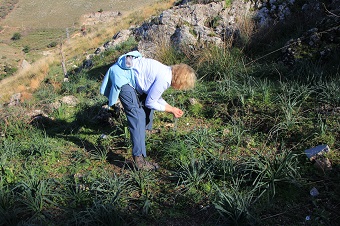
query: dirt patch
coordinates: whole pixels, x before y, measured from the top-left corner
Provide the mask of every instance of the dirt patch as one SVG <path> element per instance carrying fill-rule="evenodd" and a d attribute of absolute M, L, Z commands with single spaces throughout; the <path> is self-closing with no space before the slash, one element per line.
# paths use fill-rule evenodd
<path fill-rule="evenodd" d="M 90 13 L 83 15 L 81 19 L 83 20 L 82 23 L 83 25 L 90 26 L 96 25 L 98 23 L 105 23 L 113 21 L 113 20 L 122 15 L 121 12 L 117 11 L 107 11 L 105 12 L 96 12 Z"/>

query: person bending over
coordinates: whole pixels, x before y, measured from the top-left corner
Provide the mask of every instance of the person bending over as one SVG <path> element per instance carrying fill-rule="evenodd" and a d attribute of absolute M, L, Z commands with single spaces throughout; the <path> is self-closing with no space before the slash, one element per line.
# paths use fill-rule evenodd
<path fill-rule="evenodd" d="M 150 58 L 145 58 L 137 51 L 133 51 L 120 56 L 116 63 L 111 66 L 107 72 L 103 80 L 100 91 L 103 95 L 107 96 L 109 100 L 109 106 L 112 106 L 119 99 L 123 105 L 125 114 L 127 118 L 130 135 L 132 143 L 132 154 L 136 168 L 142 170 L 154 170 L 158 168 L 158 164 L 149 162 L 144 158 L 147 156 L 146 151 L 145 138 L 147 130 L 152 131 L 153 117 L 154 110 L 163 111 L 173 114 L 177 119 L 183 115 L 182 110 L 169 104 L 162 98 L 162 94 L 169 88 L 172 87 L 177 90 L 186 90 L 194 88 L 196 80 L 195 71 L 189 66 L 183 63 L 170 66 L 165 65 L 158 61 Z"/>

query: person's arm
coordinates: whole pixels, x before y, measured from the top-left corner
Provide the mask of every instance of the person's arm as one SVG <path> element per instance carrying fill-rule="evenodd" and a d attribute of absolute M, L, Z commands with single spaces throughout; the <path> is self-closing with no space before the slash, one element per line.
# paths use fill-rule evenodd
<path fill-rule="evenodd" d="M 183 111 L 180 109 L 172 106 L 168 104 L 166 104 L 165 107 L 165 111 L 171 113 L 177 118 L 181 117 L 183 115 Z"/>
<path fill-rule="evenodd" d="M 150 93 L 148 95 L 145 102 L 146 106 L 146 107 L 157 110 L 162 111 L 167 111 L 165 112 L 171 113 L 177 118 L 181 117 L 183 115 L 183 111 L 180 109 L 172 106 L 167 103 L 161 96 L 163 92 L 166 88 L 159 88 L 162 86 L 156 86 L 160 84 L 155 83 L 152 88 Z"/>
<path fill-rule="evenodd" d="M 157 110 L 160 111 L 165 111 L 165 105 L 167 104 L 165 100 L 162 99 L 162 95 L 164 91 L 168 88 L 168 86 L 165 81 L 164 81 L 157 79 L 156 79 L 152 85 L 150 89 L 145 101 L 145 106 L 151 109 Z"/>

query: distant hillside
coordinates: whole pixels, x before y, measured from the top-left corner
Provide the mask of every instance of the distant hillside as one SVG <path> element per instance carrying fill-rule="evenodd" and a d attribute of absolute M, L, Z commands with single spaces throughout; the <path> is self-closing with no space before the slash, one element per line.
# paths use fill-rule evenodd
<path fill-rule="evenodd" d="M 149 0 L 134 4 L 130 1 L 123 1 L 115 0 L 105 1 L 92 1 L 88 3 L 84 1 L 72 1 L 68 2 L 64 1 L 56 3 L 50 0 L 46 1 L 36 1 L 21 0 L 6 18 L 0 21 L 0 86 L 1 92 L 0 101 L 4 101 L 10 93 L 19 92 L 23 89 L 28 89 L 32 88 L 29 81 L 37 77 L 42 78 L 48 73 L 55 73 L 59 74 L 59 72 L 50 72 L 49 64 L 53 64 L 60 69 L 60 43 L 63 42 L 63 49 L 66 59 L 80 59 L 83 54 L 94 51 L 100 45 L 108 40 L 118 31 L 134 24 L 140 23 L 151 16 L 173 5 L 174 0 Z M 81 35 L 82 24 L 86 24 L 86 37 Z M 22 66 L 29 66 L 30 64 L 35 71 L 22 70 Z M 13 40 L 13 36 L 18 32 L 20 39 Z M 103 16 L 107 17 L 112 14 L 112 18 L 107 18 L 103 21 Z M 116 12 L 120 12 L 118 17 Z M 0 0 L 0 4 L 4 3 Z M 19 88 L 27 86 L 27 88 Z"/>
<path fill-rule="evenodd" d="M 23 60 L 31 64 L 37 61 L 46 55 L 46 51 L 51 52 L 50 46 L 54 47 L 56 43 L 60 43 L 61 40 L 71 36 L 75 32 L 79 32 L 86 18 L 84 15 L 89 15 L 100 12 L 104 15 L 106 12 L 119 12 L 126 14 L 142 8 L 147 8 L 160 1 L 156 0 L 146 0 L 134 5 L 133 1 L 121 0 L 110 0 L 106 1 L 96 0 L 91 1 L 79 0 L 75 1 L 61 0 L 57 1 L 47 0 L 0 0 L 0 80 L 6 77 L 13 75 L 17 70 L 21 68 Z M 12 39 L 14 34 L 20 34 L 20 39 L 16 40 Z M 95 29 L 99 29 L 100 26 L 98 22 Z M 160 4 L 165 4 L 169 1 L 164 1 Z M 112 16 L 111 20 L 115 19 Z"/>
<path fill-rule="evenodd" d="M 106 0 L 108 1 L 96 0 L 89 1 L 83 0 L 75 0 L 71 1 L 67 0 L 60 0 L 56 1 L 52 0 L 19 0 L 19 1 L 15 8 L 4 20 L 0 22 L 2 26 L 26 28 L 65 28 L 73 25 L 79 23 L 79 20 L 82 15 L 90 12 L 105 11 L 129 11 L 139 7 L 148 5 L 156 2 L 156 0 L 151 0 L 135 1 L 139 3 L 134 5 L 133 1 L 121 0 Z"/>
<path fill-rule="evenodd" d="M 19 0 L 1 0 L 0 3 L 0 19 L 4 19 L 11 11 L 12 10 L 14 9 L 15 5 L 16 4 L 17 4 Z"/>

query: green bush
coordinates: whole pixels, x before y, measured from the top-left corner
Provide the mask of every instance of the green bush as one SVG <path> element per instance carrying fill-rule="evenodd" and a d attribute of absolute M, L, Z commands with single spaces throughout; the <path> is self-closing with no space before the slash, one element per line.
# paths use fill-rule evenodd
<path fill-rule="evenodd" d="M 15 33 L 14 33 L 11 39 L 12 40 L 16 41 L 17 40 L 21 39 L 22 36 L 21 33 L 17 32 Z"/>
<path fill-rule="evenodd" d="M 13 67 L 9 65 L 5 65 L 4 67 L 4 71 L 6 74 L 6 76 L 10 76 L 14 74 L 17 70 L 17 68 L 15 67 Z"/>
<path fill-rule="evenodd" d="M 57 46 L 58 43 L 55 41 L 52 42 L 47 45 L 48 48 L 52 48 Z"/>
<path fill-rule="evenodd" d="M 24 45 L 23 51 L 24 53 L 28 53 L 30 51 L 30 47 L 26 45 L 25 47 Z"/>

